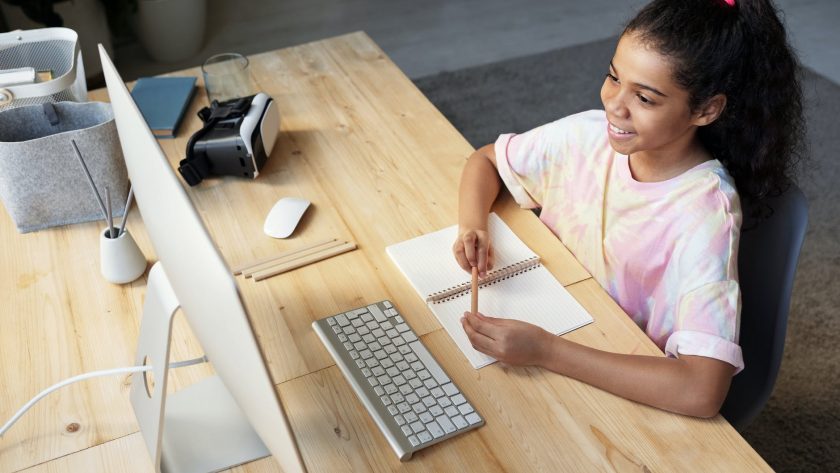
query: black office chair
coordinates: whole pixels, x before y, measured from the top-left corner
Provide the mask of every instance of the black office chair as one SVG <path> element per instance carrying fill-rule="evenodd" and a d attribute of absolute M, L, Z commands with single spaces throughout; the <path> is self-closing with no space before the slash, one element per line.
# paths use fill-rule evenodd
<path fill-rule="evenodd" d="M 746 369 L 734 377 L 726 399 L 720 413 L 735 427 L 740 430 L 747 426 L 763 408 L 770 396 L 776 380 L 783 352 L 793 282 L 799 256 L 807 225 L 808 202 L 799 188 L 794 185 L 781 195 L 767 199 L 767 204 L 772 210 L 772 215 L 756 224 L 749 216 L 752 206 L 750 202 L 743 202 L 745 216 L 740 242 L 738 263 L 742 300 L 740 339 Z"/>

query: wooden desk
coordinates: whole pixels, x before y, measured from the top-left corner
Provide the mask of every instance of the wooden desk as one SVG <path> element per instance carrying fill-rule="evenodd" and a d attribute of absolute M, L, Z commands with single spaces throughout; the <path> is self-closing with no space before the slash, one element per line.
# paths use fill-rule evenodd
<path fill-rule="evenodd" d="M 703 420 L 678 416 L 631 402 L 545 370 L 494 365 L 474 371 L 385 253 L 385 246 L 455 223 L 459 174 L 472 148 L 364 33 L 356 33 L 251 57 L 252 72 L 260 88 L 276 99 L 282 115 L 281 133 L 272 156 L 256 181 L 222 177 L 208 180 L 188 192 L 230 266 L 329 237 L 351 238 L 360 245 L 358 250 L 257 283 L 238 277 L 239 286 L 309 471 L 384 471 L 398 469 L 417 471 L 758 471 L 770 468 L 722 418 Z M 0 219 L 0 301 L 0 420 L 4 421 L 43 387 L 81 372 L 132 364 L 145 286 L 144 278 L 126 286 L 109 285 L 98 274 L 98 222 L 19 235 L 5 212 Z M 383 299 L 391 299 L 487 421 L 485 427 L 430 448 L 401 465 L 311 329 L 310 321 Z M 128 377 L 91 380 L 64 389 L 38 404 L 0 442 L 0 471 L 147 471 L 152 468 L 129 405 Z M 523 240 L 545 259 L 546 265 L 595 318 L 595 322 L 566 336 L 570 339 L 601 349 L 627 353 L 662 354 L 530 212 L 520 210 L 505 196 L 495 208 Z M 280 196 L 302 196 L 314 202 L 292 239 L 274 241 L 261 233 L 263 216 Z M 202 353 L 181 316 L 176 319 L 172 359 L 188 359 Z M 188 137 L 200 127 L 197 118 L 188 119 L 176 138 L 159 142 L 174 165 L 181 157 Z M 208 375 L 212 367 L 199 366 L 174 370 L 170 387 L 174 390 Z M 150 261 L 155 257 L 136 210 L 127 223 Z M 279 470 L 270 457 L 233 470 L 246 472 Z M 187 114 L 191 117 L 207 102 L 202 89 Z M 102 90 L 93 92 L 93 100 L 108 100 Z M 196 68 L 174 74 L 201 76 Z"/>

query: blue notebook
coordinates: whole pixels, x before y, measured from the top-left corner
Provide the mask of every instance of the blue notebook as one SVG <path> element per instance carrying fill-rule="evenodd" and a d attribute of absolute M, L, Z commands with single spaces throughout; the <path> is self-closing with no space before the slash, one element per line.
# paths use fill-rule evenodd
<path fill-rule="evenodd" d="M 194 93 L 196 77 L 147 77 L 138 79 L 131 93 L 133 98 L 154 135 L 159 138 L 174 138 L 178 126 L 182 120 L 186 109 Z"/>

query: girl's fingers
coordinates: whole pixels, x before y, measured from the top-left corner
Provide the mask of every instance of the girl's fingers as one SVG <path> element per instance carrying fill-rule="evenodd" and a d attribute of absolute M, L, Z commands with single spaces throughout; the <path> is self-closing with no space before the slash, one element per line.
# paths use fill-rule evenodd
<path fill-rule="evenodd" d="M 492 340 L 497 340 L 500 328 L 494 322 L 498 319 L 485 317 L 479 313 L 474 314 L 471 312 L 465 312 L 464 317 L 469 325 L 477 332 Z"/>
<path fill-rule="evenodd" d="M 471 267 L 467 258 L 465 252 L 464 246 L 461 241 L 457 241 L 453 248 L 453 253 L 455 257 L 456 261 L 463 270 L 467 271 L 471 271 Z"/>
<path fill-rule="evenodd" d="M 478 263 L 476 256 L 476 242 L 477 238 L 475 232 L 470 231 L 465 233 L 462 238 L 465 255 L 470 267 L 476 266 Z"/>
<path fill-rule="evenodd" d="M 493 348 L 495 341 L 475 329 L 465 317 L 461 319 L 462 325 L 473 347 L 477 350 L 481 352 L 492 356 Z"/>

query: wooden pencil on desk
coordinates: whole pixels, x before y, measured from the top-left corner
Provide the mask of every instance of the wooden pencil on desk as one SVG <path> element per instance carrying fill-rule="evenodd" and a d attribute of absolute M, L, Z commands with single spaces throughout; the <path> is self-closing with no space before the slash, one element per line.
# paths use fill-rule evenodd
<path fill-rule="evenodd" d="M 338 240 L 335 238 L 332 238 L 321 241 L 298 248 L 280 253 L 276 255 L 245 263 L 234 267 L 233 271 L 234 275 L 239 275 L 251 268 L 288 257 L 306 250 L 330 244 Z"/>
<path fill-rule="evenodd" d="M 303 258 L 299 258 L 270 268 L 253 274 L 254 281 L 260 281 L 269 277 L 329 258 L 355 249 L 358 246 L 353 242 L 346 242 L 340 245 L 332 247 L 324 251 L 313 254 Z"/>
<path fill-rule="evenodd" d="M 307 248 L 303 248 L 296 251 L 260 264 L 245 269 L 241 272 L 244 277 L 249 278 L 255 274 L 271 268 L 326 251 L 332 248 L 342 245 L 347 242 L 336 239 L 325 243 Z"/>

